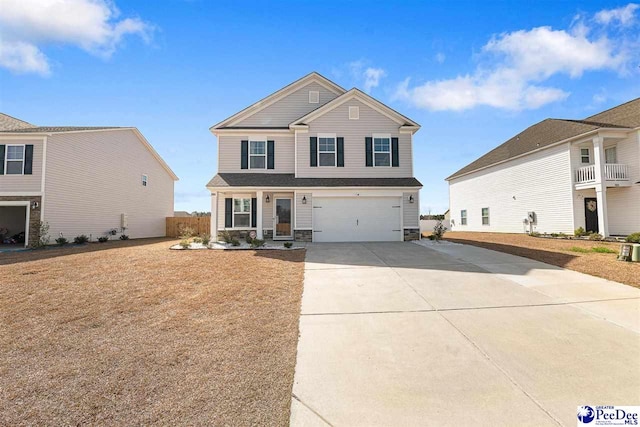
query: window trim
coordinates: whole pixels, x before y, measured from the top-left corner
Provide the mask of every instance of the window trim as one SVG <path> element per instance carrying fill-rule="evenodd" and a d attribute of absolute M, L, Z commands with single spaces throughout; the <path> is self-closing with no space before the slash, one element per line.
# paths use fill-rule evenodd
<path fill-rule="evenodd" d="M 141 177 L 141 182 L 143 187 L 148 187 L 148 174 L 142 174 Z"/>
<path fill-rule="evenodd" d="M 359 120 L 359 106 L 349 106 L 348 113 L 349 111 L 349 120 Z M 352 111 L 355 111 L 355 114 L 353 115 L 352 116 Z"/>
<path fill-rule="evenodd" d="M 489 226 L 490 224 L 490 208 L 488 207 L 484 208 L 481 208 L 481 212 L 482 224 L 484 226 Z M 484 221 L 485 217 L 484 212 L 485 208 L 487 212 L 486 219 L 487 219 L 487 223 L 485 225 Z"/>
<path fill-rule="evenodd" d="M 266 170 L 267 168 L 267 138 L 261 139 L 257 139 L 263 137 L 254 137 L 253 139 L 249 138 L 248 141 L 247 157 L 248 155 L 247 163 L 248 169 L 261 170 Z M 260 142 L 264 144 L 264 154 L 251 154 L 251 146 L 252 142 L 256 143 Z M 254 167 L 251 166 L 251 157 L 264 157 L 264 167 L 260 168 Z"/>
<path fill-rule="evenodd" d="M 320 99 L 320 95 L 319 91 L 315 91 L 311 90 L 309 92 L 309 103 L 312 104 L 319 104 Z M 314 102 L 312 99 L 312 94 L 314 94 L 316 95 L 316 99 Z"/>
<path fill-rule="evenodd" d="M 316 152 L 317 160 L 317 167 L 337 167 L 337 134 L 333 133 L 318 133 L 316 137 L 317 137 L 317 154 Z M 334 151 L 320 151 L 320 138 L 327 139 L 333 139 L 334 145 Z M 333 153 L 334 159 L 333 165 L 321 165 L 320 160 L 320 153 L 327 154 Z"/>
<path fill-rule="evenodd" d="M 390 134 L 372 134 L 372 167 L 384 167 L 382 168 L 392 167 L 393 163 L 392 146 L 392 140 Z M 375 147 L 375 138 L 380 139 L 389 139 L 389 151 L 377 151 Z M 379 165 L 381 166 L 376 166 L 376 153 L 384 154 L 387 153 L 389 154 L 389 165 L 387 166 Z"/>
<path fill-rule="evenodd" d="M 464 209 L 460 211 L 460 225 L 462 226 L 466 226 L 468 223 L 468 214 L 466 209 Z M 464 212 L 464 216 L 463 214 Z"/>
<path fill-rule="evenodd" d="M 239 196 L 234 195 L 232 198 L 232 229 L 241 229 L 245 230 L 247 229 L 251 229 L 252 219 L 252 197 L 248 196 L 238 195 Z M 249 219 L 249 225 L 245 227 L 244 226 L 236 227 L 235 221 L 236 217 L 236 214 L 243 215 L 247 215 Z M 236 207 L 235 200 L 241 200 L 241 206 L 244 206 L 244 200 L 249 200 L 249 212 L 236 212 Z"/>
<path fill-rule="evenodd" d="M 4 175 L 24 175 L 24 173 L 26 162 L 26 144 L 5 144 L 4 169 Z M 22 147 L 22 160 L 21 158 L 22 166 L 20 174 L 14 173 L 8 173 L 8 162 L 16 162 L 19 160 L 13 159 L 8 159 L 8 155 L 9 147 Z"/>
<path fill-rule="evenodd" d="M 588 147 L 586 148 L 580 148 L 580 152 L 581 164 L 591 164 L 591 151 Z M 583 154 L 583 150 L 585 150 L 587 151 L 587 155 Z M 587 158 L 587 162 L 584 161 L 585 157 Z"/>

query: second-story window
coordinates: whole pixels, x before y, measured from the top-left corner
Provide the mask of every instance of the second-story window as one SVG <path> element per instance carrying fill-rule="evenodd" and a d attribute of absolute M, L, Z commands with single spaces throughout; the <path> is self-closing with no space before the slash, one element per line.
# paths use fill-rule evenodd
<path fill-rule="evenodd" d="M 374 160 L 374 166 L 378 167 L 383 166 L 391 166 L 391 138 L 388 136 L 378 135 L 374 135 L 373 138 Z"/>
<path fill-rule="evenodd" d="M 582 148 L 581 151 L 581 163 L 584 164 L 589 164 L 590 162 L 590 150 L 587 148 Z"/>
<path fill-rule="evenodd" d="M 336 138 L 332 136 L 318 136 L 318 166 L 336 166 Z"/>
<path fill-rule="evenodd" d="M 20 175 L 23 174 L 24 169 L 25 149 L 25 145 L 8 145 L 7 148 L 5 169 L 7 174 L 16 174 Z"/>
<path fill-rule="evenodd" d="M 461 210 L 461 225 L 467 225 L 467 210 Z"/>
<path fill-rule="evenodd" d="M 250 169 L 266 169 L 266 141 L 250 141 L 249 160 L 249 165 Z"/>

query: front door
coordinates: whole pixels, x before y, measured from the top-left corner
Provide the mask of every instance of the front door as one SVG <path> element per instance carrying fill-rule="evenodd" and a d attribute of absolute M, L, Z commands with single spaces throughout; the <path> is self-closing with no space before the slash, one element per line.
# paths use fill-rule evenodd
<path fill-rule="evenodd" d="M 585 206 L 585 217 L 586 231 L 591 232 L 598 233 L 598 221 L 597 202 L 597 198 L 584 198 Z"/>
<path fill-rule="evenodd" d="M 276 218 L 276 232 L 274 238 L 288 238 L 292 237 L 292 228 L 291 224 L 292 214 L 292 198 L 278 198 L 275 200 Z"/>

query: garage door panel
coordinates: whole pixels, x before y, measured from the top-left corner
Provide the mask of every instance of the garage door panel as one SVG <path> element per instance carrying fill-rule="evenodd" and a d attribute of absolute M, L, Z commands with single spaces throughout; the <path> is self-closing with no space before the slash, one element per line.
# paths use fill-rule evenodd
<path fill-rule="evenodd" d="M 314 230 L 314 241 L 319 242 L 379 241 L 399 241 L 401 236 L 400 217 L 400 197 L 359 197 L 355 198 L 343 197 L 332 197 L 330 198 L 314 198 L 313 214 Z"/>

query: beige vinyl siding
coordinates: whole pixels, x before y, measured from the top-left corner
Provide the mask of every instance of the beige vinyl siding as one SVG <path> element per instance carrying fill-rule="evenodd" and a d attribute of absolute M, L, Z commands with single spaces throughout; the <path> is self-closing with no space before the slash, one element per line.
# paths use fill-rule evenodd
<path fill-rule="evenodd" d="M 312 209 L 313 211 L 312 194 L 310 193 L 297 193 L 295 207 L 296 205 L 296 214 L 295 229 L 312 229 Z M 305 204 L 302 203 L 302 197 L 306 197 L 307 203 Z"/>
<path fill-rule="evenodd" d="M 0 193 L 9 192 L 41 192 L 42 170 L 42 166 L 44 143 L 42 138 L 40 139 L 0 139 L 0 145 L 33 145 L 34 149 L 31 175 L 0 175 Z"/>
<path fill-rule="evenodd" d="M 634 184 L 640 181 L 640 133 L 634 133 L 628 138 L 617 143 L 617 159 L 618 163 L 627 164 L 630 168 L 631 187 L 607 188 L 607 197 L 609 229 L 609 233 L 615 235 L 625 235 L 640 231 L 640 184 Z"/>
<path fill-rule="evenodd" d="M 263 217 L 263 230 L 268 229 L 274 229 L 274 216 L 273 212 L 274 194 L 272 193 L 264 193 L 262 202 L 263 204 L 262 219 Z M 271 202 L 266 204 L 265 199 L 268 194 Z"/>
<path fill-rule="evenodd" d="M 318 83 L 312 82 L 276 102 L 260 111 L 238 122 L 231 123 L 231 126 L 245 127 L 287 127 L 290 123 L 323 105 L 337 97 L 337 95 Z M 319 103 L 309 103 L 309 91 L 319 91 Z"/>
<path fill-rule="evenodd" d="M 419 192 L 412 192 L 410 193 L 403 193 L 403 227 L 406 228 L 412 227 L 413 228 L 419 228 Z M 409 196 L 413 196 L 414 200 L 414 203 L 410 203 Z"/>
<path fill-rule="evenodd" d="M 241 169 L 241 141 L 251 139 L 249 136 L 227 135 L 223 135 L 219 136 L 218 141 L 219 146 L 218 173 L 294 173 L 295 164 L 294 161 L 295 156 L 294 137 L 294 133 L 289 134 L 280 134 L 276 136 L 264 135 L 269 140 L 273 140 L 275 152 L 274 157 L 274 169 Z"/>
<path fill-rule="evenodd" d="M 134 238 L 165 236 L 165 217 L 173 215 L 174 180 L 131 129 L 108 131 L 68 133 L 52 135 L 48 140 L 44 211 L 45 219 L 50 225 L 50 235 L 55 239 L 61 232 L 70 240 L 80 234 L 91 235 L 95 239 L 110 229 L 120 227 L 122 212 L 128 215 L 128 228 L 125 233 Z M 148 175 L 148 185 L 144 188 L 141 183 L 142 174 Z"/>
<path fill-rule="evenodd" d="M 536 211 L 538 223 L 534 230 L 541 232 L 573 232 L 572 175 L 569 144 L 562 145 L 551 148 L 516 159 L 450 181 L 450 207 L 455 225 L 451 228 L 456 231 L 476 231 L 521 233 L 525 231 L 523 220 L 529 211 Z M 490 208 L 490 225 L 482 225 L 481 208 Z M 460 225 L 460 210 L 467 210 L 467 226 Z"/>
<path fill-rule="evenodd" d="M 353 99 L 315 119 L 309 123 L 309 133 L 298 133 L 298 177 L 412 177 L 412 171 L 411 134 L 399 134 L 399 124 L 357 100 Z M 320 133 L 335 133 L 337 137 L 344 137 L 344 167 L 310 167 L 310 138 Z M 365 138 L 375 133 L 389 134 L 393 137 L 399 137 L 399 167 L 366 167 L 365 148 Z M 360 119 L 356 120 L 349 120 L 348 112 L 350 106 L 358 106 Z"/>

